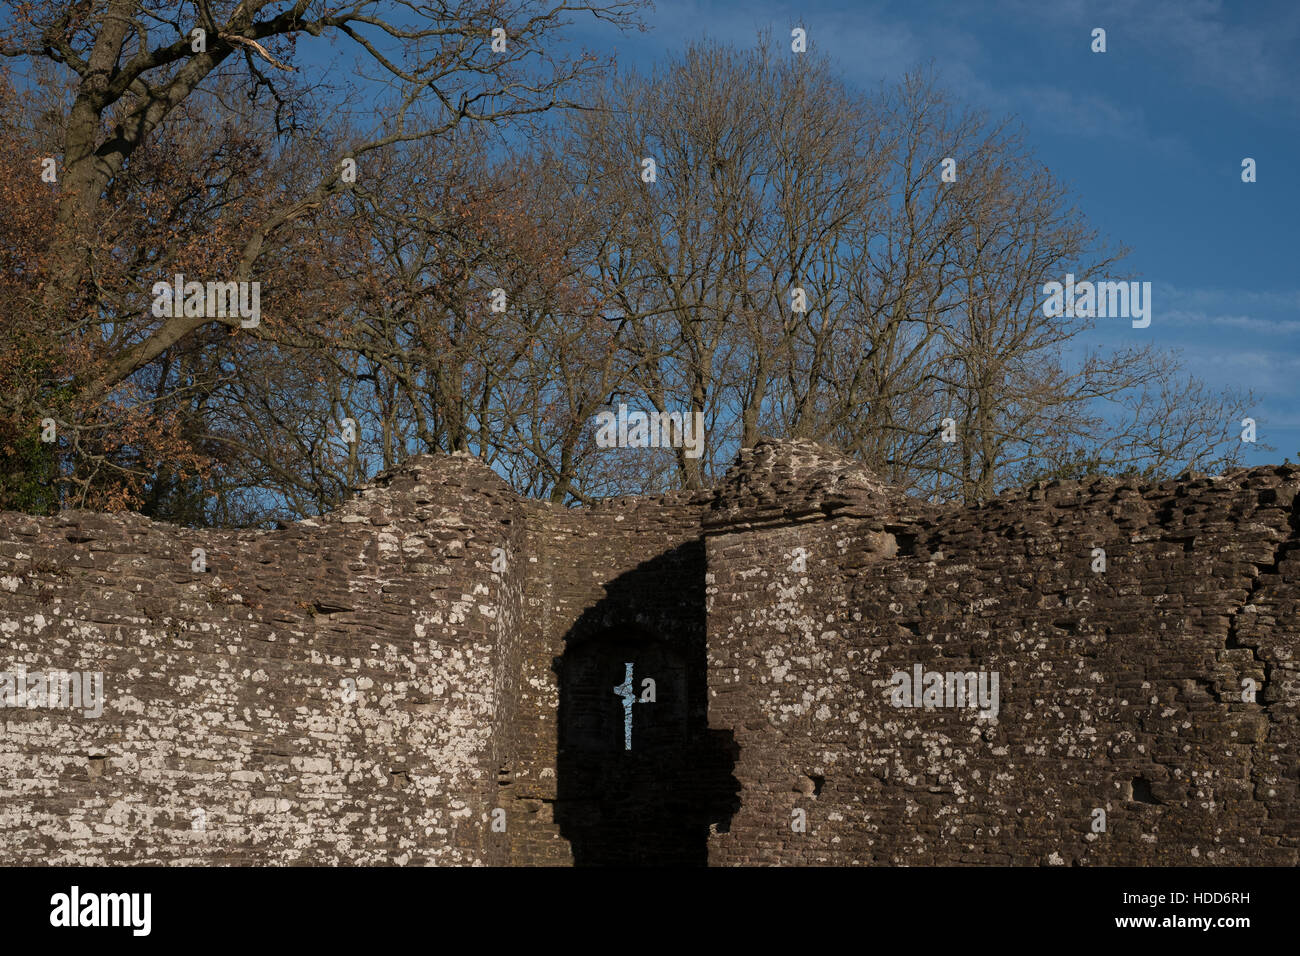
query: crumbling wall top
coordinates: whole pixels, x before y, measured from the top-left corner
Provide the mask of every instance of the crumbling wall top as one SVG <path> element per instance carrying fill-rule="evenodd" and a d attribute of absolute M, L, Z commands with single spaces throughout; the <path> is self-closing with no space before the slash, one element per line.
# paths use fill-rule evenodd
<path fill-rule="evenodd" d="M 874 476 L 863 464 L 808 439 L 774 440 L 765 439 L 742 451 L 716 490 L 703 521 L 706 534 L 833 516 L 883 518 L 910 511 L 912 502 L 903 493 Z"/>
<path fill-rule="evenodd" d="M 358 516 L 377 519 L 376 523 L 407 517 L 423 520 L 445 517 L 448 510 L 466 509 L 477 512 L 497 507 L 510 514 L 522 499 L 497 473 L 478 457 L 459 451 L 452 454 L 423 454 L 412 456 L 356 488 L 353 497 L 317 520 L 325 524 L 354 522 Z"/>

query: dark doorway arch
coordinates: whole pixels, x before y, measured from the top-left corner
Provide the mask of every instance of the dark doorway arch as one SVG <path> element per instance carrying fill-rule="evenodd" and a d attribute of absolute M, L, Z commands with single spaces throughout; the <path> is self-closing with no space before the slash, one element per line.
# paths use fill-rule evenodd
<path fill-rule="evenodd" d="M 702 573 L 698 607 L 692 606 L 693 592 L 677 593 L 683 601 L 679 612 L 655 634 L 652 624 L 620 622 L 609 606 L 593 609 L 568 635 L 563 655 L 554 662 L 559 687 L 556 822 L 570 845 L 576 865 L 706 865 L 710 829 L 725 831 L 738 805 L 739 784 L 732 775 L 737 751 L 730 731 L 710 730 L 707 724 L 707 695 Z M 649 573 L 645 567 L 629 574 Z"/>

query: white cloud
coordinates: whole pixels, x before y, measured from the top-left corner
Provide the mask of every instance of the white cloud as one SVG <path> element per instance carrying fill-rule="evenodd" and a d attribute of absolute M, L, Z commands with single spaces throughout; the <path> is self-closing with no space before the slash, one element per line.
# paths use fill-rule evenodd
<path fill-rule="evenodd" d="M 1292 335 L 1300 333 L 1300 319 L 1266 319 L 1237 314 L 1222 314 L 1216 315 L 1204 312 L 1179 310 L 1162 310 L 1161 317 L 1167 323 L 1189 326 L 1209 326 L 1233 328 L 1253 333 L 1272 335 Z"/>

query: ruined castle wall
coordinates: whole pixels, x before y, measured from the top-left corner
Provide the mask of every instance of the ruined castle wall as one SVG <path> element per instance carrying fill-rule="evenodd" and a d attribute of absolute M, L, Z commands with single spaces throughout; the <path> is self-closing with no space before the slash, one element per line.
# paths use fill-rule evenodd
<path fill-rule="evenodd" d="M 736 732 L 742 805 L 728 829 L 710 839 L 710 863 L 1017 864 L 1296 864 L 1300 845 L 1297 782 L 1299 540 L 1295 507 L 1300 470 L 1286 467 L 1146 487 L 1111 479 L 1040 486 L 973 509 L 915 507 L 909 518 L 816 516 L 757 527 L 719 527 L 707 538 L 710 613 L 709 636 L 710 723 Z M 890 677 L 919 663 L 926 670 L 1000 673 L 998 716 L 985 720 L 970 709 L 892 707 Z M 1095 573 L 1093 547 L 1105 549 L 1105 571 Z M 795 810 L 806 812 L 807 832 L 794 831 Z"/>
<path fill-rule="evenodd" d="M 492 571 L 492 550 L 513 534 L 514 495 L 482 465 L 460 456 L 401 470 L 327 518 L 266 532 L 193 531 L 128 517 L 72 512 L 50 519 L 0 514 L 0 669 L 103 671 L 106 705 L 97 720 L 65 709 L 0 709 L 0 862 L 45 864 L 163 862 L 220 864 L 492 862 L 505 853 L 484 834 L 487 814 L 495 803 L 494 721 L 510 718 L 512 663 L 498 654 L 504 617 L 520 617 L 520 581 Z M 191 570 L 194 548 L 206 550 L 206 572 Z"/>
<path fill-rule="evenodd" d="M 492 471 L 468 456 L 413 459 L 328 517 L 276 531 L 194 531 L 123 516 L 70 512 L 52 519 L 0 514 L 0 673 L 54 669 L 104 672 L 105 711 L 96 719 L 70 709 L 0 707 L 0 861 L 8 863 L 1023 863 L 1028 864 L 1297 863 L 1300 842 L 1296 636 L 1300 549 L 1296 505 L 1300 468 L 1268 468 L 1147 487 L 1111 480 L 1038 486 L 973 509 L 935 507 L 901 497 L 849 462 L 803 441 L 748 449 L 719 492 L 617 500 L 578 510 L 519 500 Z M 924 671 L 998 673 L 998 712 L 892 707 L 890 678 L 917 665 Z M 625 713 L 613 688 L 626 661 L 658 682 L 658 700 L 632 704 L 635 747 L 621 747 Z M 206 570 L 192 570 L 193 548 L 205 549 Z"/>

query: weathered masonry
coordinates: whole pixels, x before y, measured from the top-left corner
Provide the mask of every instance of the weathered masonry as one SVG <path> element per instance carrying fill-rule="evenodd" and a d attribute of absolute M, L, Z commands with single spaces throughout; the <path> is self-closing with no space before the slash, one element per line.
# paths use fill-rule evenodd
<path fill-rule="evenodd" d="M 1223 864 L 1300 862 L 1297 467 L 1267 467 L 1146 486 L 1111 479 L 1043 484 L 975 508 L 936 506 L 901 496 L 850 461 L 804 441 L 749 448 L 716 491 L 613 501 L 576 511 L 518 498 L 483 464 L 466 456 L 416 458 L 367 486 L 340 512 L 275 531 L 193 531 L 126 516 L 71 512 L 49 519 L 0 514 L 0 674 L 0 863 L 415 864 Z M 104 709 L 97 719 L 58 700 L 19 706 L 15 673 L 102 672 Z M 899 675 L 997 675 L 996 712 L 917 692 L 916 706 L 897 706 Z"/>

